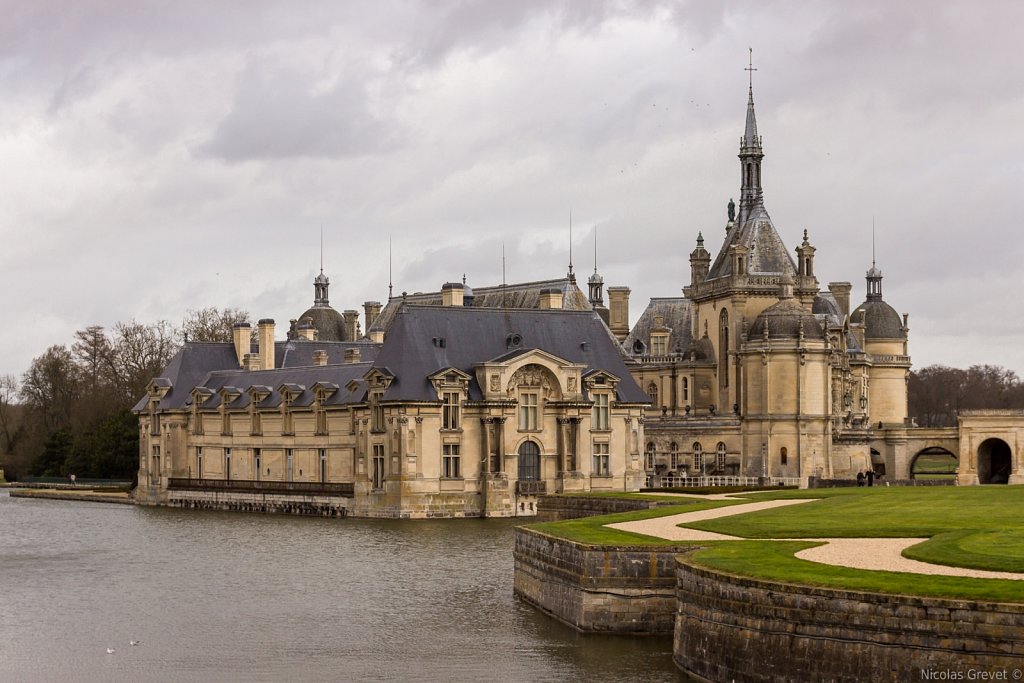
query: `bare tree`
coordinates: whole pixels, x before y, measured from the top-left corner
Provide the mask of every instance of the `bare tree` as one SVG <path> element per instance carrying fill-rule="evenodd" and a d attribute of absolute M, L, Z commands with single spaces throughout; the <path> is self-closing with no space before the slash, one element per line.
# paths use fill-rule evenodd
<path fill-rule="evenodd" d="M 79 369 L 67 347 L 59 345 L 50 347 L 44 354 L 34 359 L 23 377 L 20 392 L 20 397 L 42 421 L 47 433 L 70 427 L 72 414 L 75 404 L 79 397 L 81 382 Z"/>
<path fill-rule="evenodd" d="M 237 323 L 249 322 L 249 313 L 241 309 L 209 307 L 197 310 L 189 310 L 183 320 L 182 329 L 185 339 L 198 342 L 232 342 L 232 328 Z"/>
<path fill-rule="evenodd" d="M 25 428 L 20 407 L 16 402 L 19 395 L 19 388 L 17 378 L 12 375 L 1 375 L 0 380 L 0 455 L 7 455 L 14 452 Z"/>
<path fill-rule="evenodd" d="M 178 331 L 168 321 L 161 321 L 148 325 L 132 320 L 126 323 L 118 322 L 114 329 L 112 368 L 119 396 L 124 403 L 128 404 L 141 396 L 150 380 L 160 373 L 180 347 Z"/>

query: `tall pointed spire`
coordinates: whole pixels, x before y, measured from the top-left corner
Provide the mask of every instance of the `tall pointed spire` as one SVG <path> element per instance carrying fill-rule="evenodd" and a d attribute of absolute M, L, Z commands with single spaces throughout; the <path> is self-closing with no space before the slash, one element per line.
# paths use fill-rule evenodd
<path fill-rule="evenodd" d="M 324 307 L 329 306 L 328 287 L 329 289 L 329 278 L 324 274 L 323 265 L 323 228 L 321 224 L 320 239 L 320 271 L 314 280 L 314 307 Z"/>
<path fill-rule="evenodd" d="M 740 153 L 742 182 L 738 221 L 741 224 L 749 218 L 753 210 L 762 201 L 761 170 L 761 161 L 764 155 L 762 150 L 761 139 L 757 132 L 756 118 L 752 92 L 752 73 L 757 70 L 752 64 L 752 48 L 750 48 L 749 65 L 743 69 L 749 72 L 747 113 L 744 134 L 740 142 Z"/>
<path fill-rule="evenodd" d="M 569 214 L 569 260 L 567 277 L 570 281 L 575 282 L 575 276 L 573 271 L 572 252 L 572 211 L 570 207 Z"/>
<path fill-rule="evenodd" d="M 882 278 L 882 271 L 876 266 L 875 251 L 875 224 L 873 216 L 872 223 L 872 267 L 866 272 L 867 294 L 867 300 L 882 300 L 881 282 Z"/>
<path fill-rule="evenodd" d="M 594 229 L 594 272 L 588 280 L 589 292 L 589 301 L 593 307 L 603 307 L 603 277 L 598 273 L 597 260 L 597 227 L 595 224 Z"/>

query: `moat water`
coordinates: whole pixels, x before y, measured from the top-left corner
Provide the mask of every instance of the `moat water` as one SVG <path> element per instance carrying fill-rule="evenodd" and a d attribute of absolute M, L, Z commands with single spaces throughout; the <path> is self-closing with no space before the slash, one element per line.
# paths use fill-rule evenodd
<path fill-rule="evenodd" d="M 513 520 L 377 521 L 189 511 L 116 505 L 12 498 L 0 490 L 0 681 L 49 681 L 682 681 L 671 660 L 671 639 L 582 635 L 542 614 L 513 596 Z"/>

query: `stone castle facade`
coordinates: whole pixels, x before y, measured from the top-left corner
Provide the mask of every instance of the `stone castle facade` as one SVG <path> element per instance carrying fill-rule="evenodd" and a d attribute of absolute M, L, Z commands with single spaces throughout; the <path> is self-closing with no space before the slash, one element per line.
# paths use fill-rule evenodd
<path fill-rule="evenodd" d="M 629 324 L 629 287 L 608 287 L 608 307 L 597 268 L 582 292 L 571 269 L 562 279 L 472 289 L 464 283 L 447 283 L 437 292 L 389 296 L 387 304 L 365 302 L 365 335 L 356 310 L 337 311 L 328 304 L 329 279 L 321 272 L 314 280 L 314 306 L 292 321 L 284 341 L 278 340 L 273 320 L 260 320 L 254 344 L 249 325 L 236 326 L 233 344 L 187 343 L 135 407 L 140 419 L 139 502 L 182 506 L 389 517 L 529 515 L 535 513 L 537 496 L 547 493 L 638 490 L 643 485 L 671 485 L 687 477 L 738 477 L 805 484 L 815 479 L 851 479 L 864 470 L 906 480 L 919 453 L 943 452 L 958 458 L 960 483 L 1024 482 L 1024 414 L 985 410 L 962 416 L 959 429 L 918 429 L 907 416 L 908 324 L 882 297 L 882 273 L 872 262 L 863 303 L 851 310 L 852 283 L 837 280 L 822 288 L 808 231 L 791 255 L 767 213 L 762 186 L 763 139 L 758 135 L 751 87 L 739 153 L 741 181 L 738 206 L 730 199 L 723 244 L 713 256 L 698 233 L 683 296 L 653 298 L 631 328 Z"/>

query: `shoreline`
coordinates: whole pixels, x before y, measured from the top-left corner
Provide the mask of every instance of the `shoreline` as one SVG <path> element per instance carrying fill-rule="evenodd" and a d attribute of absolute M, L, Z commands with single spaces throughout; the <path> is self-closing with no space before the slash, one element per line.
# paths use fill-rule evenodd
<path fill-rule="evenodd" d="M 79 490 L 19 488 L 7 485 L 9 496 L 13 498 L 31 498 L 51 500 L 64 500 L 120 504 L 134 504 L 127 492 L 120 493 L 104 492 L 95 492 L 88 489 Z"/>

